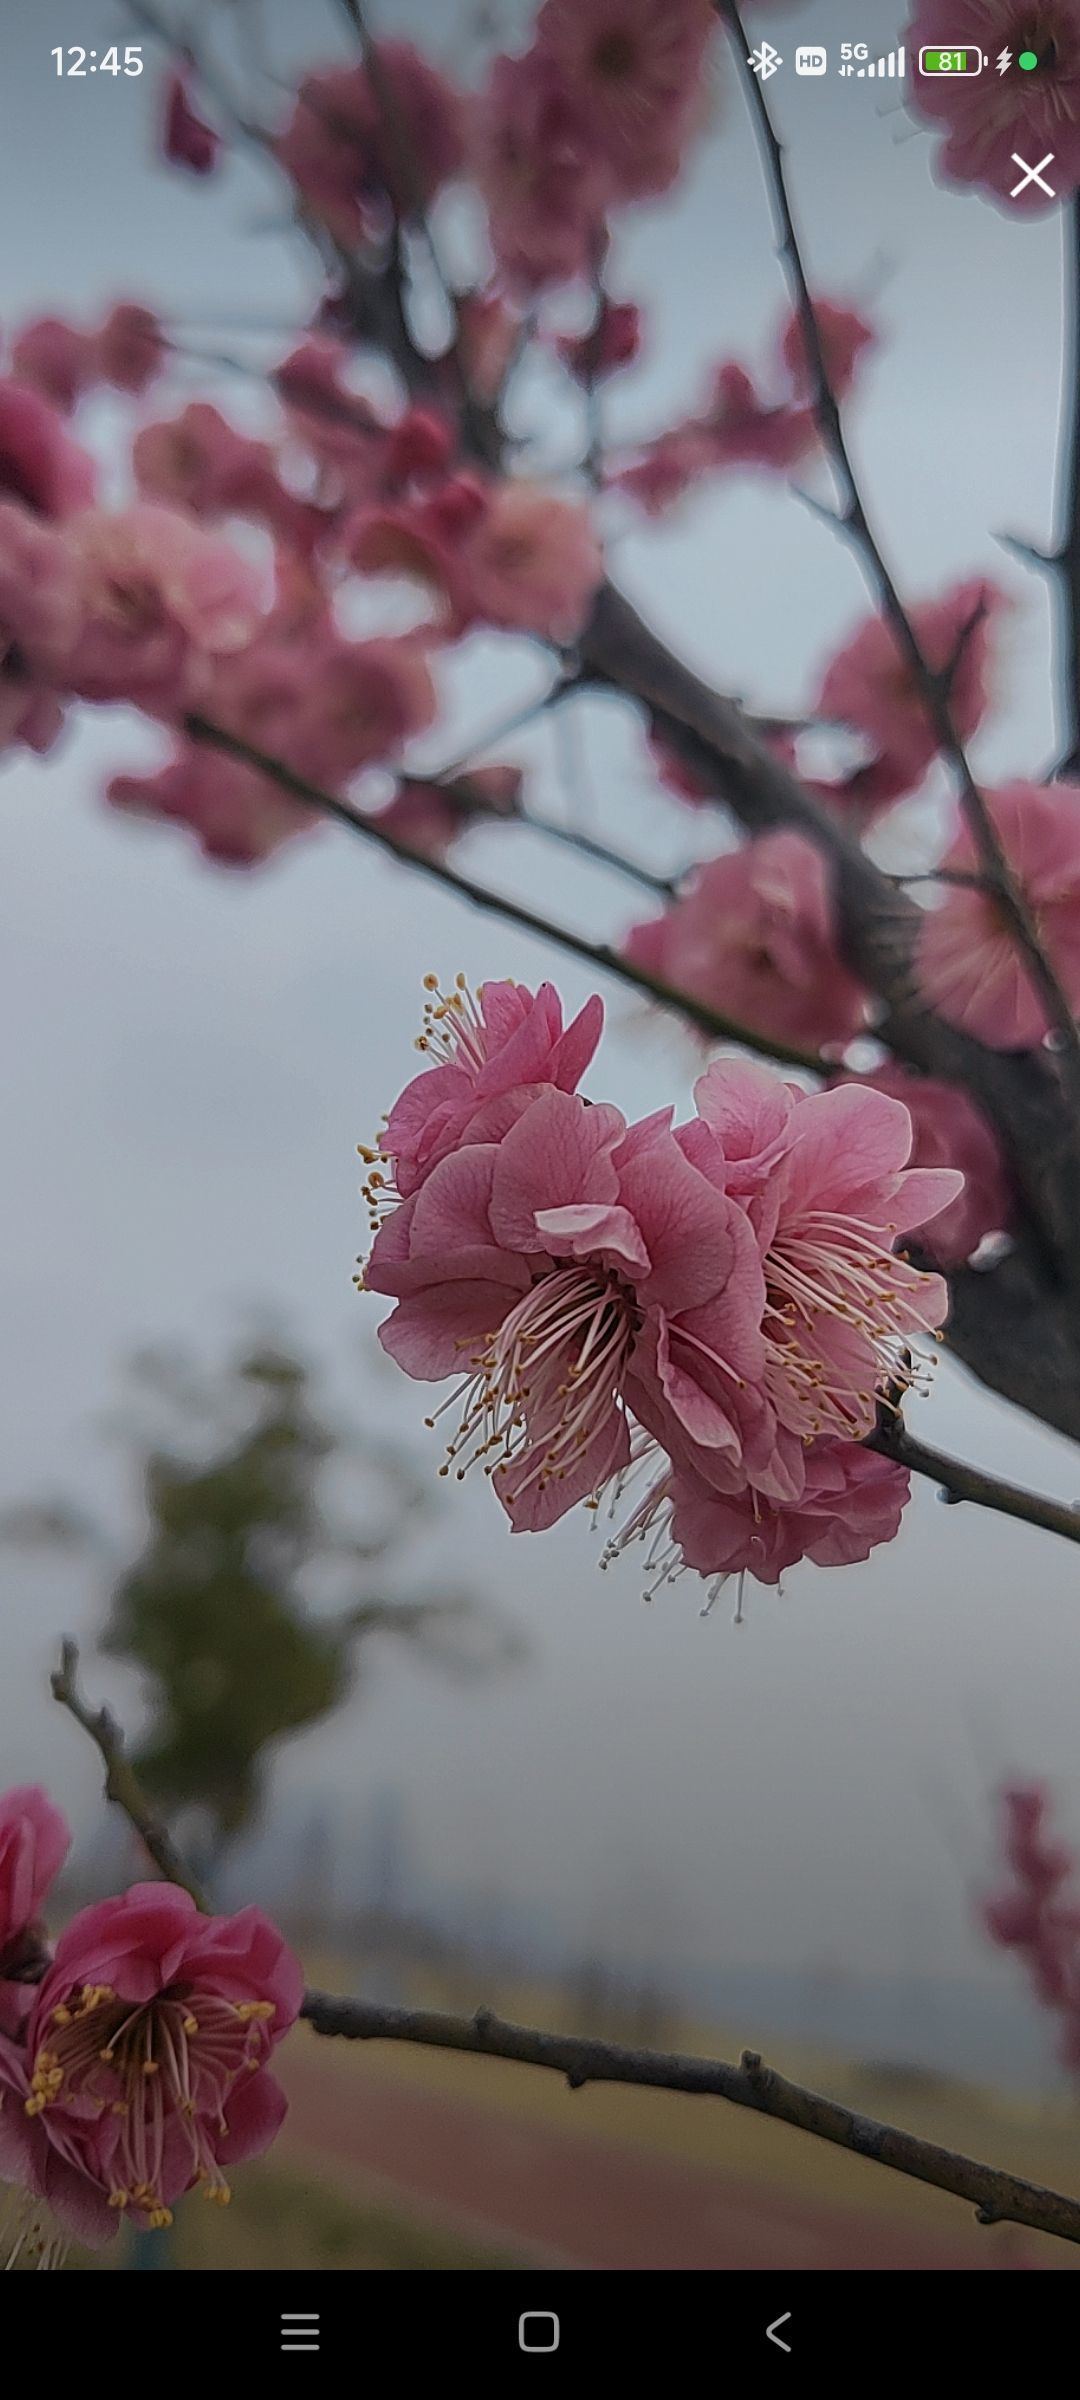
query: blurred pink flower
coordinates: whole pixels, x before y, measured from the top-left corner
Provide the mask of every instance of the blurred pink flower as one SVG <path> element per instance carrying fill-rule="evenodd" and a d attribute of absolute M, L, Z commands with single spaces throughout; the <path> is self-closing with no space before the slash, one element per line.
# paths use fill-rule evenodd
<path fill-rule="evenodd" d="M 160 322 L 153 311 L 136 302 L 117 302 L 109 313 L 95 338 L 95 346 L 98 371 L 103 380 L 117 389 L 140 398 L 160 372 L 166 360 L 168 345 Z"/>
<path fill-rule="evenodd" d="M 40 392 L 9 377 L 0 377 L 0 498 L 21 501 L 35 516 L 59 519 L 88 504 L 94 494 L 95 472 L 90 456 L 70 440 L 59 414 Z"/>
<path fill-rule="evenodd" d="M 460 171 L 464 157 L 462 100 L 448 81 L 409 42 L 385 41 L 378 45 L 380 81 L 393 96 L 396 126 L 388 130 L 382 101 L 365 66 L 333 68 L 307 76 L 301 85 L 290 121 L 277 144 L 277 156 L 307 205 L 340 241 L 349 244 L 386 216 L 388 198 L 402 215 L 412 214 L 417 198 L 425 205 Z"/>
<path fill-rule="evenodd" d="M 459 588 L 470 612 L 494 625 L 531 632 L 558 644 L 571 641 L 581 630 L 603 578 L 603 553 L 588 510 L 577 502 L 560 499 L 534 484 L 504 480 L 495 486 L 488 506 L 469 531 L 458 553 Z"/>
<path fill-rule="evenodd" d="M 199 516 L 220 516 L 238 508 L 238 500 L 250 483 L 253 462 L 269 455 L 263 445 L 242 434 L 210 403 L 190 402 L 176 417 L 140 427 L 132 446 L 133 465 L 139 491 L 145 498 L 184 508 Z"/>
<path fill-rule="evenodd" d="M 911 1486 L 907 1471 L 856 1442 L 818 1438 L 805 1449 L 805 1482 L 797 1501 L 769 1499 L 749 1489 L 728 1495 L 717 1492 L 688 1464 L 677 1465 L 661 1494 L 670 1509 L 670 1535 L 683 1565 L 710 1579 L 746 1574 L 762 1584 L 776 1584 L 787 1570 L 804 1559 L 826 1568 L 866 1561 L 874 1548 L 896 1537 Z"/>
<path fill-rule="evenodd" d="M 43 1930 L 40 1919 L 44 1901 L 69 1852 L 71 1840 L 70 1827 L 40 1786 L 17 1787 L 0 1796 L 0 2033 L 14 2035 L 32 2004 L 31 1971 L 36 1976 L 45 1960 Z"/>
<path fill-rule="evenodd" d="M 635 362 L 640 353 L 642 338 L 642 312 L 636 303 L 613 301 L 605 296 L 596 322 L 584 334 L 560 336 L 556 344 L 557 351 L 576 380 L 588 386 Z"/>
<path fill-rule="evenodd" d="M 815 705 L 815 714 L 846 724 L 865 736 L 899 788 L 910 791 L 921 781 L 939 747 L 936 731 L 892 628 L 879 615 L 868 618 L 826 668 Z M 910 611 L 910 620 L 927 665 L 939 675 L 955 662 L 949 694 L 951 719 L 961 740 L 968 741 L 982 723 L 990 704 L 995 638 L 1007 600 L 987 578 L 975 578 L 958 585 L 938 600 L 919 604 Z"/>
<path fill-rule="evenodd" d="M 623 946 L 626 957 L 649 974 L 752 1030 L 798 1046 L 842 1048 L 865 1023 L 867 997 L 838 954 L 827 867 L 819 850 L 801 834 L 784 831 L 763 836 L 695 870 L 688 889 L 658 918 L 632 928 Z"/>
<path fill-rule="evenodd" d="M 107 803 L 125 814 L 184 825 L 195 836 L 205 856 L 218 865 L 248 869 L 266 860 L 287 840 L 316 828 L 317 814 L 256 771 L 209 748 L 187 744 L 176 758 L 156 772 L 145 776 L 117 775 L 106 788 Z"/>
<path fill-rule="evenodd" d="M 1000 1795 L 1003 1845 L 1010 1880 L 983 1906 L 983 1921 L 992 1941 L 1022 1957 L 1038 2003 L 1062 2019 L 1062 2059 L 1072 2073 L 1080 2072 L 1080 1891 L 1068 1888 L 1076 1866 L 1072 1852 L 1049 1835 L 1050 1795 L 1041 1785 L 1007 1786 Z"/>
<path fill-rule="evenodd" d="M 67 1927 L 36 1996 L 26 2032 L 28 2094 L 21 2107 L 0 2110 L 0 2154 L 22 2135 L 21 2178 L 48 2199 L 69 2228 L 85 2237 L 84 2211 L 71 2191 L 49 2188 L 49 2163 L 54 2157 L 101 2196 L 117 2224 L 124 2213 L 150 2229 L 170 2223 L 173 2202 L 197 2185 L 210 2200 L 228 2200 L 227 2165 L 265 2150 L 285 2117 L 286 2100 L 267 2068 L 272 2051 L 297 2018 L 303 1990 L 300 1966 L 269 1919 L 252 1907 L 231 1918 L 202 1916 L 186 1893 L 168 1884 L 144 1884 L 81 1912 Z"/>
<path fill-rule="evenodd" d="M 494 60 L 487 89 L 474 108 L 472 174 L 488 211 L 490 239 L 498 269 L 511 285 L 527 292 L 588 273 L 596 264 L 604 243 L 604 216 L 611 194 L 610 172 L 591 137 L 586 112 L 554 57 L 535 49 L 519 57 L 499 56 Z"/>
<path fill-rule="evenodd" d="M 521 321 L 518 314 L 496 290 L 481 290 L 464 295 L 458 310 L 459 351 L 471 390 L 481 400 L 493 400 L 499 392 L 521 338 Z"/>
<path fill-rule="evenodd" d="M 527 987 L 507 982 L 488 983 L 473 1000 L 462 977 L 448 996 L 441 993 L 434 978 L 426 979 L 430 996 L 419 1046 L 430 1064 L 407 1085 L 391 1112 L 377 1155 L 393 1164 L 396 1189 L 403 1198 L 416 1191 L 436 1164 L 467 1143 L 489 1140 L 512 1123 L 543 1086 L 574 1092 L 596 1051 L 603 1024 L 603 1003 L 595 996 L 566 1027 L 558 991 L 545 982 L 534 995 Z"/>
<path fill-rule="evenodd" d="M 623 200 L 666 191 L 677 176 L 688 136 L 701 116 L 703 70 L 717 21 L 709 0 L 666 0 L 662 8 L 652 0 L 545 0 L 536 21 L 537 52 L 554 60 L 588 123 L 589 142 L 610 170 L 615 194 Z"/>
<path fill-rule="evenodd" d="M 448 784 L 428 783 L 416 777 L 401 785 L 391 801 L 372 815 L 371 822 L 392 839 L 419 856 L 444 860 L 467 826 L 491 817 L 512 818 L 516 813 L 524 778 L 521 769 L 495 766 L 469 770 L 468 775 Z"/>
<path fill-rule="evenodd" d="M 221 138 L 198 113 L 189 98 L 188 77 L 174 69 L 167 77 L 165 87 L 162 138 L 164 154 L 169 163 L 182 166 L 201 178 L 210 175 L 218 165 L 221 149 Z"/>
<path fill-rule="evenodd" d="M 862 1080 L 902 1102 L 911 1116 L 913 1132 L 911 1163 L 918 1167 L 951 1167 L 963 1173 L 963 1190 L 924 1227 L 911 1226 L 911 1241 L 947 1270 L 967 1262 L 987 1235 L 1007 1232 L 1013 1223 L 1016 1203 L 1001 1149 L 991 1125 L 963 1090 L 890 1064 Z"/>
<path fill-rule="evenodd" d="M 1052 184 L 1059 199 L 1080 189 L 1080 11 L 1075 0 L 920 0 L 904 34 L 911 56 L 923 45 L 977 45 L 993 59 L 1004 48 L 1036 50 L 1041 64 L 1034 71 L 964 77 L 910 77 L 907 94 L 917 113 L 944 128 L 947 136 L 938 157 L 939 172 L 947 182 L 978 185 L 1004 203 L 1012 216 L 1019 210 L 1038 214 L 1056 204 L 1032 182 L 1014 199 L 1010 196 L 1020 177 L 1012 155 L 1015 151 L 1033 163 L 1053 152 Z"/>
<path fill-rule="evenodd" d="M 83 395 L 96 379 L 97 363 L 93 338 L 60 318 L 46 316 L 23 327 L 12 341 L 11 371 L 16 380 L 36 389 L 65 416 L 70 415 Z"/>
<path fill-rule="evenodd" d="M 262 613 L 261 578 L 236 550 L 182 513 L 145 501 L 120 512 L 87 511 L 72 520 L 68 529 L 79 587 L 82 621 L 67 667 L 67 681 L 80 696 L 97 701 L 128 700 L 169 713 L 193 695 L 198 675 L 212 655 L 240 648 L 254 636 Z"/>
<path fill-rule="evenodd" d="M 829 384 L 835 396 L 843 400 L 853 386 L 864 354 L 876 345 L 877 333 L 857 311 L 843 304 L 815 296 L 814 313 Z M 816 396 L 816 379 L 810 363 L 800 316 L 794 312 L 781 330 L 780 356 L 797 392 L 812 399 Z"/>
<path fill-rule="evenodd" d="M 1037 1045 L 1048 1031 L 1046 1012 L 1009 927 L 990 895 L 973 888 L 946 886 L 941 906 L 926 914 L 920 934 L 917 962 L 920 985 L 928 1000 L 950 1022 L 994 1048 L 1013 1050 Z M 1080 1009 L 1080 786 L 1064 782 L 1048 786 L 1017 782 L 983 794 L 1006 855 L 1026 897 L 1040 939 L 1074 1012 Z M 973 837 L 964 825 L 945 857 L 948 870 L 977 873 L 979 861 Z"/>
<path fill-rule="evenodd" d="M 15 652 L 20 669 L 46 679 L 59 673 L 75 638 L 79 617 L 76 577 L 69 543 L 61 530 L 30 515 L 24 508 L 0 500 L 0 667 L 7 663 L 9 653 Z"/>

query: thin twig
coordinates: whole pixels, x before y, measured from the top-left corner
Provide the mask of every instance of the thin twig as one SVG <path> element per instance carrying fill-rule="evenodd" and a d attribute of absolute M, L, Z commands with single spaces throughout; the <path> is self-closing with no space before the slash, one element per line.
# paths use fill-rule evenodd
<path fill-rule="evenodd" d="M 780 2075 L 752 2051 L 744 2051 L 739 2065 L 677 2053 L 660 2053 L 528 2028 L 501 2020 L 485 2009 L 468 2019 L 432 2011 L 416 2011 L 309 1992 L 301 2013 L 317 2034 L 363 2041 L 386 2040 L 517 2062 L 557 2072 L 575 2090 L 596 2082 L 714 2097 L 792 2127 L 973 2204 L 979 2224 L 1013 2223 L 1080 2243 L 1080 2200 L 1030 2182 L 855 2111 Z"/>
<path fill-rule="evenodd" d="M 322 790 L 273 757 L 196 713 L 185 718 L 185 729 L 192 739 L 207 743 L 259 771 L 298 802 L 329 817 L 479 909 L 559 947 L 682 1017 L 711 1039 L 727 1041 L 823 1079 L 837 1073 L 836 1064 L 739 1023 L 648 974 L 608 945 L 597 943 L 516 900 L 491 891 L 445 861 L 420 854 L 387 832 L 378 821 L 336 796 Z"/>
<path fill-rule="evenodd" d="M 96 1745 L 105 1767 L 104 1795 L 124 1812 L 163 1878 L 186 1889 L 199 1908 L 205 1910 L 208 1904 L 195 1877 L 187 1866 L 166 1825 L 156 1814 L 127 1756 L 123 1732 L 107 1708 L 92 1709 L 81 1696 L 78 1685 L 79 1652 L 74 1641 L 63 1642 L 60 1665 L 50 1677 L 52 1696 L 68 1711 Z"/>
<path fill-rule="evenodd" d="M 870 520 L 849 451 L 841 410 L 830 378 L 790 198 L 784 159 L 761 81 L 752 71 L 736 0 L 712 0 L 727 22 L 756 123 L 779 234 L 779 247 L 813 375 L 815 417 L 836 478 L 842 506 L 832 519 L 861 555 L 867 574 L 957 783 L 962 810 L 1001 911 L 1060 1044 L 1062 1066 L 1074 1112 L 1080 1124 L 1080 1032 L 1061 984 L 1047 955 L 1021 883 L 1014 874 L 954 723 L 948 697 L 949 676 L 933 669 L 926 658 Z"/>
<path fill-rule="evenodd" d="M 954 1504 L 969 1503 L 1012 1518 L 1080 1544 L 1080 1505 L 1052 1500 L 941 1452 L 911 1435 L 898 1410 L 881 1409 L 877 1431 L 867 1439 L 866 1446 L 903 1467 L 934 1482 L 944 1497 Z"/>

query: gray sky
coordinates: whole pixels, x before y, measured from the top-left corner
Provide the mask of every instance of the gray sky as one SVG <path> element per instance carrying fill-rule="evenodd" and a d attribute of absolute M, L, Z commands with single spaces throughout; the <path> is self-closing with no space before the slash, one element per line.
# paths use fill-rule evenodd
<path fill-rule="evenodd" d="M 658 1947 L 717 1961 L 798 1963 L 828 1954 L 868 1968 L 996 1971 L 967 1929 L 965 1884 L 982 1870 L 988 1781 L 1013 1765 L 1059 1777 L 1080 1831 L 1074 1697 L 1080 1663 L 1080 1592 L 1074 1551 L 918 1494 L 900 1539 L 864 1569 L 792 1574 L 784 1598 L 752 1593 L 747 1626 L 699 1621 L 690 1580 L 645 1611 L 633 1562 L 602 1579 L 580 1516 L 541 1540 L 512 1540 L 485 1488 L 450 1498 L 444 1535 L 459 1562 L 528 1625 L 532 1666 L 470 1696 L 389 1661 L 366 1708 L 282 1762 L 282 1791 L 331 1787 L 356 1814 L 388 1780 L 402 1787 L 428 1874 L 495 1886 L 630 1955 Z M 437 1443 L 420 1428 L 427 1396 L 377 1367 L 374 1304 L 357 1302 L 348 1279 L 364 1234 L 354 1152 L 410 1071 L 422 972 L 557 977 L 571 1006 L 590 988 L 580 971 L 327 831 L 250 878 L 209 872 L 178 834 L 117 821 L 97 797 L 106 773 L 148 755 L 146 733 L 118 712 L 98 713 L 45 764 L 5 761 L 0 817 L 0 1053 L 5 1122 L 0 1498 L 68 1482 L 105 1504 L 124 1505 L 121 1465 L 94 1430 L 130 1346 L 176 1335 L 219 1349 L 244 1304 L 269 1298 L 310 1351 L 331 1362 L 342 1399 L 392 1420 L 435 1475 Z M 992 540 L 995 530 L 1048 533 L 1059 369 L 1060 228 L 935 189 L 929 147 L 886 86 L 796 80 L 789 66 L 768 87 L 787 141 L 817 288 L 863 298 L 886 330 L 857 411 L 857 447 L 888 547 L 911 594 L 987 570 L 1015 594 L 1005 705 L 978 756 L 984 770 L 1035 770 L 1052 752 L 1046 597 Z M 316 288 L 267 180 L 246 163 L 204 189 L 155 169 L 148 118 L 152 81 L 57 82 L 52 43 L 106 47 L 124 28 L 112 0 L 55 0 L 6 13 L 0 135 L 9 233 L 0 270 L 0 322 L 57 307 L 79 318 L 119 295 L 300 325 Z M 779 487 L 742 481 L 708 491 L 685 518 L 642 537 L 614 518 L 616 572 L 702 672 L 765 703 L 798 704 L 863 603 L 857 569 L 824 527 Z M 611 404 L 616 432 L 655 429 L 694 401 L 711 361 L 763 352 L 784 302 L 742 104 L 727 77 L 715 128 L 680 199 L 626 225 L 612 281 L 650 306 L 650 361 Z M 91 1804 L 93 1763 L 46 1703 L 46 1671 L 60 1630 L 94 1631 L 95 1595 L 45 1571 L 10 1568 L 0 1635 L 0 1768 L 4 1782 L 46 1772 L 73 1807 Z M 933 1437 L 1065 1495 L 1080 1494 L 1076 1456 L 946 1370 L 924 1417 Z M 692 1052 L 615 995 L 593 1090 L 636 1112 L 690 1089 Z M 606 933 L 641 913 L 621 890 L 528 846 L 474 836 L 467 863 Z M 633 729 L 599 708 L 581 731 L 595 823 L 646 840 L 649 784 Z M 533 656 L 489 647 L 455 677 L 454 726 L 482 728 L 537 677 Z M 336 11 L 310 0 L 268 9 L 276 61 L 326 57 L 341 47 Z M 812 4 L 767 15 L 769 36 L 838 41 L 861 12 Z M 557 758 L 530 738 L 538 797 L 563 805 Z M 384 0 L 382 26 L 424 26 L 431 8 Z M 874 43 L 895 40 L 905 11 L 874 6 Z M 251 410 L 247 387 L 222 384 L 223 405 Z M 453 57 L 448 6 L 433 47 Z M 553 457 L 569 427 L 543 425 Z M 697 829 L 673 825 L 672 856 Z"/>

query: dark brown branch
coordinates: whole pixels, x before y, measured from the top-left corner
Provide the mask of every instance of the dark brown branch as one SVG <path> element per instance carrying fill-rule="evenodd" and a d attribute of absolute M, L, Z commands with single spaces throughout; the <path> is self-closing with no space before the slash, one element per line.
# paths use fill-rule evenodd
<path fill-rule="evenodd" d="M 417 853 L 388 833 L 375 819 L 307 781 L 278 760 L 195 713 L 184 720 L 190 738 L 211 745 L 254 768 L 302 804 L 325 815 L 474 906 L 551 943 L 683 1018 L 712 1039 L 729 1041 L 791 1067 L 826 1078 L 838 1070 L 826 1060 L 748 1028 L 654 978 L 607 945 L 595 943 L 520 902 L 494 892 L 446 862 Z"/>
<path fill-rule="evenodd" d="M 1011 1517 L 1074 1542 L 1080 1542 L 1080 1505 L 1055 1501 L 940 1452 L 913 1436 L 898 1413 L 882 1410 L 877 1432 L 868 1439 L 866 1446 L 936 1484 L 943 1496 L 953 1503 L 969 1503 Z"/>
<path fill-rule="evenodd" d="M 124 1812 L 163 1878 L 187 1890 L 201 1910 L 207 1905 L 204 1895 L 177 1848 L 165 1823 L 156 1815 L 128 1759 L 123 1733 L 107 1708 L 91 1709 L 81 1696 L 78 1686 L 79 1652 L 73 1641 L 63 1642 L 60 1665 L 49 1678 L 53 1697 L 68 1711 L 96 1745 L 105 1767 L 104 1795 Z"/>
<path fill-rule="evenodd" d="M 518 2026 L 483 2010 L 471 2019 L 308 1993 L 301 2013 L 317 2034 L 362 2041 L 389 2040 L 479 2056 L 500 2058 L 556 2072 L 575 2090 L 597 2082 L 713 2097 L 787 2125 L 972 2204 L 980 2224 L 1013 2223 L 1080 2243 L 1080 2201 L 868 2117 L 783 2077 L 748 2050 L 739 2065 L 682 2054 L 653 2052 Z"/>
<path fill-rule="evenodd" d="M 831 382 L 788 189 L 783 150 L 775 132 L 762 82 L 752 71 L 736 0 L 713 0 L 727 22 L 757 128 L 778 229 L 780 251 L 813 374 L 815 416 L 835 475 L 841 503 L 835 522 L 857 549 L 957 784 L 961 806 L 985 872 L 994 887 L 998 905 L 1061 1046 L 1061 1064 L 1077 1128 L 1080 1134 L 1080 1029 L 1046 951 L 1022 886 L 1013 872 L 955 726 L 949 701 L 950 674 L 936 672 L 925 657 L 869 516 L 851 458 L 842 413 Z"/>

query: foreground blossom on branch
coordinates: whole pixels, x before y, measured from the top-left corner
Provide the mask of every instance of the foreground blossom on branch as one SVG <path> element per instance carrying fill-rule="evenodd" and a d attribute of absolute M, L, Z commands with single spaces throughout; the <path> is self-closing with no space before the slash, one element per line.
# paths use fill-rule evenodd
<path fill-rule="evenodd" d="M 930 1002 L 951 1022 L 992 1047 L 1021 1050 L 1042 1041 L 1048 1030 L 1047 1013 L 1011 930 L 991 893 L 961 885 L 946 887 L 941 905 L 927 915 L 919 937 L 918 978 Z M 1074 1012 L 1080 1011 L 1080 786 L 1066 782 L 1045 786 L 1018 782 L 983 794 L 1008 862 L 1027 901 L 1041 945 Z M 945 856 L 946 870 L 976 876 L 980 862 L 973 836 L 965 825 Z"/>
<path fill-rule="evenodd" d="M 866 995 L 842 962 L 837 949 L 828 870 L 821 851 L 800 834 L 777 831 L 696 869 L 687 890 L 660 918 L 633 927 L 624 944 L 626 958 L 653 977 L 760 1034 L 814 1049 L 843 1048 L 866 1022 Z"/>
<path fill-rule="evenodd" d="M 271 2053 L 299 2015 L 302 1971 L 273 1924 L 255 1907 L 230 1918 L 202 1916 L 186 1893 L 168 1884 L 144 1884 L 81 1912 L 62 1935 L 52 1963 L 34 1994 L 22 2045 L 0 2040 L 0 2173 L 48 2203 L 68 2231 L 91 2243 L 107 2240 L 125 2213 L 148 2229 L 168 2224 L 175 2200 L 197 2185 L 211 2201 L 230 2198 L 225 2168 L 268 2147 L 285 2115 L 285 2097 L 267 2067 Z"/>
<path fill-rule="evenodd" d="M 943 180 L 986 190 L 1009 208 L 1040 212 L 1056 203 L 1033 182 L 1012 198 L 1017 178 L 1014 153 L 1033 160 L 1054 154 L 1053 188 L 1058 199 L 1080 189 L 1080 7 L 1077 0 L 922 0 L 905 30 L 909 56 L 917 56 L 920 45 L 969 45 L 995 58 L 1007 47 L 1014 55 L 1033 50 L 1040 63 L 1031 71 L 972 77 L 909 77 L 908 94 L 918 113 L 947 131 L 936 165 Z"/>
<path fill-rule="evenodd" d="M 945 1286 L 893 1254 L 897 1236 L 955 1200 L 962 1180 L 954 1171 L 907 1169 L 912 1121 L 900 1103 L 860 1085 L 809 1097 L 763 1070 L 730 1062 L 709 1070 L 697 1086 L 698 1115 L 675 1131 L 670 1110 L 630 1125 L 617 1108 L 585 1101 L 573 1088 L 596 1046 L 599 1002 L 565 1035 L 555 996 L 490 985 L 474 1004 L 461 984 L 446 998 L 436 992 L 422 1046 L 433 1046 L 439 1063 L 415 1079 L 391 1114 L 366 1189 L 377 1232 L 362 1284 L 397 1302 L 379 1337 L 405 1371 L 420 1380 L 461 1379 L 445 1406 L 460 1411 L 443 1473 L 482 1463 L 516 1530 L 541 1530 L 580 1502 L 617 1501 L 630 1468 L 647 1461 L 652 1487 L 625 1530 L 628 1540 L 688 1505 L 688 1494 L 734 1501 L 734 1509 L 693 1517 L 694 1567 L 719 1576 L 756 1559 L 786 1564 L 796 1555 L 864 1556 L 874 1539 L 891 1538 L 904 1494 L 895 1475 L 853 1465 L 846 1453 L 873 1429 L 881 1390 L 912 1380 L 907 1344 L 937 1328 L 945 1314 Z M 828 1529 L 863 1484 L 866 1507 L 851 1510 L 851 1534 Z M 770 1506 L 793 1512 L 754 1548 L 753 1527 L 768 1520 Z"/>
<path fill-rule="evenodd" d="M 1080 2074 L 1080 1890 L 1075 1883 L 1076 1863 L 1071 1851 L 1049 1833 L 1050 1800 L 1045 1788 L 1036 1785 L 1007 1787 L 1001 1794 L 1003 1842 L 1009 1880 L 984 1906 L 984 1922 L 993 1941 L 1022 1959 L 1038 2003 L 1059 2019 L 1062 2061 L 1072 2074 Z"/>
<path fill-rule="evenodd" d="M 39 1975 L 46 1956 L 41 1912 L 48 1893 L 67 1856 L 71 1838 L 67 1822 L 39 1786 L 17 1787 L 0 1797 L 0 2034 L 15 2034 L 32 2004 L 32 1979 Z"/>

